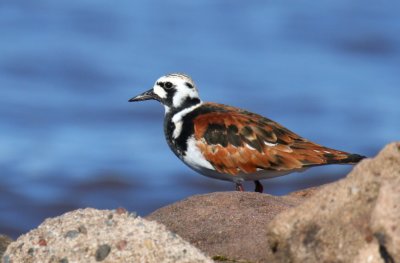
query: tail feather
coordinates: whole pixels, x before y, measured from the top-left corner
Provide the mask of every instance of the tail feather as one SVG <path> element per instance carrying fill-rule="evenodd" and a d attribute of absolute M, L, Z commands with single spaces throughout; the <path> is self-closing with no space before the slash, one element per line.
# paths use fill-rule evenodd
<path fill-rule="evenodd" d="M 346 154 L 345 158 L 337 158 L 337 156 L 333 155 L 332 156 L 326 155 L 325 154 L 327 164 L 353 164 L 357 163 L 363 159 L 367 157 L 357 154 Z"/>

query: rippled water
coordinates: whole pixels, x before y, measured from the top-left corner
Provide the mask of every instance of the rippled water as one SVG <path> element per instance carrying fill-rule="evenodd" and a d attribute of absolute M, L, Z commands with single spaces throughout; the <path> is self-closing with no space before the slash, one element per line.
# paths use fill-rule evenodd
<path fill-rule="evenodd" d="M 186 72 L 194 77 L 204 101 L 214 101 L 237 106 L 268 116 L 304 136 L 327 146 L 372 156 L 386 143 L 399 139 L 400 125 L 400 29 L 399 2 L 351 1 L 253 1 L 245 5 L 228 1 L 203 1 L 194 3 L 185 1 L 99 1 L 2 0 L 0 4 L 0 214 L 0 232 L 16 237 L 39 224 L 44 219 L 79 207 L 114 208 L 121 206 L 144 215 L 159 207 L 194 194 L 233 190 L 233 184 L 201 177 L 184 165 L 169 151 L 162 130 L 163 108 L 155 102 L 128 104 L 128 98 L 150 88 L 157 77 L 170 72 Z M 335 180 L 345 175 L 351 167 L 331 166 L 264 181 L 266 192 L 273 194 L 284 194 L 290 191 Z M 247 184 L 247 189 L 252 190 L 253 184 Z"/>

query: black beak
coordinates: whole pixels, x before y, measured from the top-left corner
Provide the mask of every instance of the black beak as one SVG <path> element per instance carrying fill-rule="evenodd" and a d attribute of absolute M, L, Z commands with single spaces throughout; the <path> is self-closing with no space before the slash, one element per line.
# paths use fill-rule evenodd
<path fill-rule="evenodd" d="M 150 100 L 155 99 L 153 100 L 158 100 L 158 97 L 155 93 L 154 95 L 153 89 L 151 89 L 147 91 L 130 99 L 129 98 L 129 102 L 142 101 L 146 100 Z"/>

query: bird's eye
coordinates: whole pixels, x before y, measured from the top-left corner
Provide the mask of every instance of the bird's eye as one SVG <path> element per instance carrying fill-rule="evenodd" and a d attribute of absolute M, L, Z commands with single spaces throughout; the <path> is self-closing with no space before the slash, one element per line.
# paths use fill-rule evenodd
<path fill-rule="evenodd" d="M 165 88 L 169 89 L 172 88 L 173 84 L 170 82 L 165 82 Z"/>

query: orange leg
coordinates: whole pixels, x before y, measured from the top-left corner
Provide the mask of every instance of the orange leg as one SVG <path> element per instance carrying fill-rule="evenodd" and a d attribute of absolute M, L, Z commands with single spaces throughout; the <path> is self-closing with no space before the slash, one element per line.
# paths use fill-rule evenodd
<path fill-rule="evenodd" d="M 236 191 L 240 191 L 243 192 L 244 190 L 243 185 L 240 183 L 236 183 Z"/>

